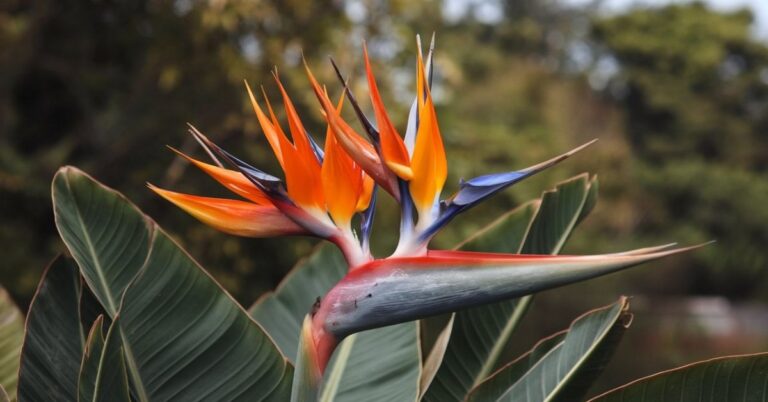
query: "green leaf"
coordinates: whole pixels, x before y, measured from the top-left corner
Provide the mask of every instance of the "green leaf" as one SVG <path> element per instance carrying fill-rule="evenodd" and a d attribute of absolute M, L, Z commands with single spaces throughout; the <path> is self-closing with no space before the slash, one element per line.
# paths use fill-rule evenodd
<path fill-rule="evenodd" d="M 415 401 L 418 397 L 420 372 L 421 367 L 417 321 L 400 324 L 363 332 L 349 336 L 340 344 L 326 372 L 321 401 L 325 402 L 388 401 Z"/>
<path fill-rule="evenodd" d="M 52 194 L 56 226 L 64 242 L 79 266 L 86 282 L 111 318 L 117 313 L 124 290 L 142 267 L 149 252 L 151 237 L 154 233 L 154 224 L 142 214 L 123 196 L 101 185 L 73 167 L 64 167 L 58 171 L 53 181 Z"/>
<path fill-rule="evenodd" d="M 102 354 L 100 358 L 97 380 L 95 384 L 95 394 L 92 401 L 97 402 L 131 402 L 129 394 L 129 386 L 122 343 L 120 339 L 120 333 L 119 324 L 120 318 L 118 317 L 111 325 L 105 339 Z"/>
<path fill-rule="evenodd" d="M 575 388 L 568 388 L 583 368 L 594 370 L 604 362 L 603 358 L 594 359 L 595 354 L 601 355 L 600 348 L 605 347 L 611 352 L 618 339 L 615 335 L 623 333 L 629 322 L 628 303 L 626 298 L 621 298 L 618 302 L 605 308 L 591 311 L 576 319 L 565 335 L 557 334 L 541 342 L 530 352 L 519 359 L 503 367 L 472 390 L 468 400 L 480 402 L 499 401 L 552 401 L 557 400 L 572 401 L 580 399 L 585 389 L 578 384 Z"/>
<path fill-rule="evenodd" d="M 595 207 L 598 201 L 599 183 L 597 175 L 594 175 L 589 181 L 587 198 L 586 199 L 577 223 L 579 223 L 589 215 Z"/>
<path fill-rule="evenodd" d="M 310 312 L 315 301 L 322 296 L 339 280 L 345 275 L 347 270 L 346 263 L 340 251 L 334 246 L 330 244 L 322 244 L 308 257 L 300 261 L 282 281 L 275 291 L 267 294 L 258 300 L 249 310 L 251 315 L 269 334 L 284 354 L 289 360 L 294 361 L 298 347 L 303 317 Z"/>
<path fill-rule="evenodd" d="M 426 401 L 462 401 L 471 388 L 481 382 L 494 368 L 503 349 L 531 302 L 531 295 L 520 298 L 470 309 L 457 313 L 452 333 L 443 363 L 425 395 Z M 541 201 L 532 201 L 502 217 L 459 246 L 462 250 L 475 251 L 534 254 L 557 254 L 567 239 L 579 219 L 583 216 L 585 203 L 593 193 L 587 175 L 582 174 L 557 185 L 556 189 L 544 192 Z"/>
<path fill-rule="evenodd" d="M 455 249 L 467 251 L 513 253 L 518 252 L 525 239 L 534 218 L 539 210 L 541 205 L 541 201 L 537 199 L 528 202 L 506 213 L 488 225 L 460 244 L 455 247 Z"/>
<path fill-rule="evenodd" d="M 266 334 L 231 297 L 166 234 L 121 195 L 101 185 L 77 169 L 66 166 L 58 172 L 53 182 L 54 208 L 58 229 L 67 246 L 77 261 L 86 280 L 111 317 L 119 310 L 120 336 L 131 381 L 139 401 L 158 400 L 207 401 L 212 399 L 229 400 L 262 400 L 283 384 L 287 362 Z"/>
<path fill-rule="evenodd" d="M 77 399 L 77 382 L 84 345 L 84 337 L 79 314 L 79 304 L 82 292 L 81 280 L 77 269 L 72 261 L 60 256 L 55 259 L 44 273 L 30 307 L 26 323 L 27 329 L 21 359 L 21 366 L 19 374 L 19 401 L 73 401 Z"/>
<path fill-rule="evenodd" d="M 8 293 L 4 288 L 0 287 L 0 387 L 7 391 L 12 395 L 16 394 L 20 356 L 24 334 L 24 328 L 23 315 L 15 305 L 11 299 Z"/>
<path fill-rule="evenodd" d="M 281 402 L 290 401 L 291 397 L 292 383 L 294 376 L 294 368 L 291 364 L 287 364 L 280 380 L 278 384 L 264 399 L 265 402 Z"/>
<path fill-rule="evenodd" d="M 130 402 L 129 387 L 123 351 L 119 336 L 119 317 L 110 327 L 105 340 L 102 333 L 103 317 L 99 317 L 94 323 L 87 340 L 87 344 L 81 369 L 78 394 L 78 402 Z"/>
<path fill-rule="evenodd" d="M 491 400 L 500 396 L 510 384 L 514 384 L 554 348 L 560 346 L 569 331 L 565 330 L 540 340 L 531 350 L 500 369 L 487 379 L 471 392 L 467 399 L 471 400 L 480 401 Z"/>
<path fill-rule="evenodd" d="M 82 290 L 79 302 L 79 309 L 80 319 L 84 334 L 85 333 L 89 333 L 96 319 L 101 316 L 105 326 L 108 327 L 111 321 L 108 317 L 106 312 L 97 299 L 87 286 L 82 286 Z M 72 261 L 73 266 L 77 265 Z"/>
<path fill-rule="evenodd" d="M 525 237 L 525 242 L 520 250 L 521 254 L 558 254 L 569 237 L 580 218 L 590 193 L 591 186 L 587 174 L 582 174 L 557 185 L 555 189 L 544 192 L 539 210 L 531 225 Z"/>
<path fill-rule="evenodd" d="M 104 344 L 103 324 L 104 316 L 99 316 L 95 321 L 87 336 L 80 370 L 77 391 L 78 389 L 78 402 L 92 401 L 95 393 L 95 383 L 96 385 L 99 369 L 99 363 L 103 352 Z"/>
<path fill-rule="evenodd" d="M 682 402 L 763 401 L 768 399 L 768 389 L 765 385 L 768 381 L 768 353 L 722 357 L 694 363 L 652 375 L 635 381 L 610 391 L 591 400 L 597 402 L 623 401 L 628 402 Z"/>

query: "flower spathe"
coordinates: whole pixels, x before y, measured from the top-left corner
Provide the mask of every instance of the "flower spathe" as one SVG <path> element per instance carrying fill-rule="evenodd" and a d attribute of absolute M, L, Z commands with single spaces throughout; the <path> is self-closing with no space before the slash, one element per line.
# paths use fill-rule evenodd
<path fill-rule="evenodd" d="M 322 147 L 310 136 L 277 74 L 273 76 L 281 94 L 288 130 L 284 131 L 265 93 L 261 103 L 246 82 L 246 88 L 256 118 L 284 173 L 284 180 L 260 170 L 216 145 L 192 126 L 190 131 L 217 164 L 208 164 L 176 151 L 184 158 L 244 200 L 232 200 L 183 194 L 150 186 L 152 190 L 210 226 L 231 234 L 253 237 L 292 235 L 311 235 L 334 242 L 344 253 L 350 272 L 326 295 L 301 332 L 312 341 L 302 340 L 313 366 L 322 372 L 338 342 L 351 333 L 523 295 L 612 272 L 688 249 L 651 248 L 616 254 L 588 256 L 540 256 L 459 252 L 427 250 L 431 238 L 456 216 L 507 187 L 560 162 L 594 142 L 590 142 L 553 158 L 522 170 L 489 174 L 461 181 L 455 193 L 441 200 L 449 166 L 431 93 L 433 39 L 425 60 L 419 47 L 416 72 L 416 94 L 403 137 L 399 134 L 382 101 L 366 46 L 363 50 L 366 77 L 375 123 L 368 119 L 335 63 L 334 68 L 345 92 L 337 102 L 332 102 L 325 87 L 319 83 L 305 62 L 306 73 L 326 122 L 325 141 Z M 391 257 L 376 260 L 368 248 L 376 202 L 377 186 L 392 196 L 401 208 L 400 239 Z M 340 115 L 345 101 L 351 104 L 367 139 Z M 218 158 L 233 168 L 225 169 Z"/>

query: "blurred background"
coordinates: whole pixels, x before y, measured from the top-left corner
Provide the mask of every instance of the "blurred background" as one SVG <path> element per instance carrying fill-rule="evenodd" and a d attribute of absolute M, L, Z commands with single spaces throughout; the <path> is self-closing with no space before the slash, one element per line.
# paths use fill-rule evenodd
<path fill-rule="evenodd" d="M 163 226 L 245 306 L 276 285 L 296 261 L 313 249 L 312 239 L 242 239 L 214 232 L 145 189 L 145 181 L 189 193 L 224 195 L 219 186 L 165 149 L 170 144 L 198 157 L 203 155 L 185 129 L 188 121 L 222 145 L 269 171 L 280 172 L 247 102 L 242 80 L 264 85 L 267 92 L 278 100 L 269 72 L 276 65 L 312 133 L 324 133 L 321 116 L 300 65 L 302 52 L 317 75 L 337 94 L 340 90 L 326 57 L 331 55 L 352 78 L 351 84 L 359 99 L 366 99 L 361 44 L 366 39 L 390 115 L 401 128 L 414 91 L 415 35 L 437 34 L 435 97 L 449 160 L 449 193 L 460 178 L 528 166 L 597 137 L 601 141 L 568 161 L 509 190 L 457 220 L 433 243 L 437 247 L 449 247 L 511 208 L 581 171 L 600 175 L 600 202 L 570 240 L 566 253 L 600 253 L 671 242 L 690 244 L 716 239 L 716 245 L 621 274 L 541 294 L 512 346 L 517 352 L 529 349 L 539 337 L 563 328 L 585 310 L 613 302 L 621 294 L 633 295 L 634 323 L 595 392 L 674 365 L 718 355 L 768 350 L 768 5 L 761 0 L 689 2 L 602 0 L 449 0 L 442 1 L 170 0 L 1 0 L 0 5 L 0 266 L 0 281 L 25 308 L 44 267 L 63 248 L 54 226 L 48 187 L 53 174 L 61 164 L 74 164 L 126 195 Z M 374 249 L 383 256 L 395 246 L 394 205 L 383 197 L 374 234 Z"/>

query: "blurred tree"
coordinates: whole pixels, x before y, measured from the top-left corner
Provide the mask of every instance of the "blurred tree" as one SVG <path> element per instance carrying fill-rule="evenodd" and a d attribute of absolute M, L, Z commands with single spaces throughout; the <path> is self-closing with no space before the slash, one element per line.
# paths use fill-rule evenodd
<path fill-rule="evenodd" d="M 187 248 L 208 265 L 236 295 L 248 302 L 266 288 L 274 285 L 293 261 L 296 253 L 304 253 L 312 243 L 298 242 L 293 250 L 275 246 L 276 242 L 233 239 L 203 228 L 181 214 L 159 214 L 168 207 L 143 188 L 147 180 L 196 192 L 217 187 L 200 174 L 177 185 L 186 166 L 163 147 L 166 143 L 195 154 L 194 142 L 184 132 L 188 120 L 219 142 L 265 164 L 274 163 L 262 139 L 245 139 L 241 133 L 254 134 L 255 126 L 245 99 L 242 81 L 246 77 L 255 85 L 272 82 L 269 73 L 274 64 L 297 66 L 303 53 L 310 62 L 325 63 L 326 49 L 335 48 L 349 26 L 341 1 L 110 1 L 8 1 L 0 4 L 0 130 L 0 243 L 5 245 L 0 280 L 24 300 L 29 298 L 44 265 L 60 248 L 50 212 L 49 183 L 55 169 L 62 164 L 77 164 L 109 185 L 122 191 L 158 219 L 165 228 L 184 233 L 176 238 L 187 243 Z M 294 86 L 290 76 L 285 77 L 289 91 Z M 296 98 L 299 107 L 306 108 L 301 97 Z"/>
<path fill-rule="evenodd" d="M 638 184 L 631 194 L 640 214 L 635 218 L 634 227 L 640 233 L 653 237 L 662 228 L 674 228 L 675 239 L 682 242 L 696 242 L 717 238 L 718 244 L 694 256 L 687 290 L 696 293 L 715 293 L 736 297 L 748 297 L 755 288 L 765 289 L 760 280 L 766 278 L 768 230 L 764 205 L 768 188 L 768 47 L 750 35 L 751 13 L 746 10 L 728 13 L 716 12 L 699 3 L 641 10 L 595 21 L 591 35 L 603 53 L 601 57 L 617 62 L 618 70 L 606 89 L 621 105 L 626 114 L 626 131 L 634 153 L 640 160 L 633 170 Z"/>

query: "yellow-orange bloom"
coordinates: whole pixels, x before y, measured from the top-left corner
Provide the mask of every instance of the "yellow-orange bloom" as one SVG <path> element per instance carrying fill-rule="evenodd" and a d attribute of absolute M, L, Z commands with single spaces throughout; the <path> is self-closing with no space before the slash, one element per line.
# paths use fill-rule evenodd
<path fill-rule="evenodd" d="M 226 233 L 249 237 L 269 237 L 305 233 L 305 230 L 283 214 L 280 210 L 271 205 L 260 205 L 250 202 L 226 199 L 197 196 L 179 193 L 161 189 L 149 184 L 150 189 L 206 224 Z"/>
<path fill-rule="evenodd" d="M 426 83 L 423 61 L 419 53 L 417 67 L 417 94 L 419 109 L 419 122 L 411 165 L 413 176 L 410 182 L 410 189 L 413 200 L 420 214 L 420 218 L 429 213 L 441 192 L 447 177 L 447 162 L 445 152 L 429 87 Z"/>

